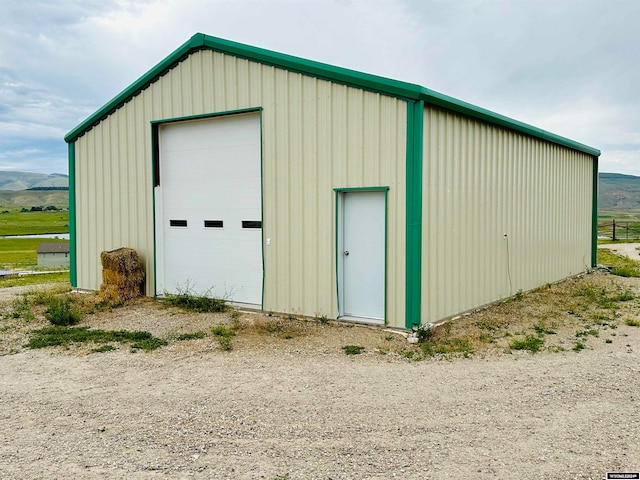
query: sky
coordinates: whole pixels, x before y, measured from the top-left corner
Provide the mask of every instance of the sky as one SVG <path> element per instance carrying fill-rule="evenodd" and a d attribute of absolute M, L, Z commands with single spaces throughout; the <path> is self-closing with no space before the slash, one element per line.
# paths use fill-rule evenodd
<path fill-rule="evenodd" d="M 640 1 L 632 0 L 234 0 L 0 0 L 0 169 L 46 173 L 67 173 L 67 147 L 62 137 L 197 32 L 318 61 L 417 84 L 602 150 L 599 171 L 640 175 Z"/>

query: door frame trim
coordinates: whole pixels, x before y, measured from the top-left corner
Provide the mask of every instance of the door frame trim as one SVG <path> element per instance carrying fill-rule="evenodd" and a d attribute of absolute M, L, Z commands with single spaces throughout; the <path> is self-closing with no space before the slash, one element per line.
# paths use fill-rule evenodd
<path fill-rule="evenodd" d="M 350 321 L 358 320 L 367 323 L 365 318 L 348 317 L 344 317 L 342 310 L 340 290 L 341 283 L 340 279 L 342 271 L 340 259 L 340 247 L 342 243 L 340 237 L 340 221 L 343 217 L 339 209 L 343 206 L 343 197 L 345 193 L 362 192 L 384 192 L 384 275 L 383 324 L 387 326 L 387 280 L 388 258 L 388 241 L 387 237 L 388 233 L 388 196 L 389 186 L 370 186 L 368 187 L 343 187 L 333 188 L 335 195 L 335 246 L 334 250 L 335 258 L 335 278 L 336 294 L 337 316 Z"/>
<path fill-rule="evenodd" d="M 262 254 L 262 291 L 260 308 L 264 310 L 265 286 L 265 254 L 264 189 L 264 148 L 263 125 L 263 107 L 258 106 L 246 108 L 178 117 L 150 120 L 151 134 L 151 165 L 153 224 L 153 295 L 155 299 L 159 296 L 157 287 L 158 257 L 158 242 L 162 243 L 157 234 L 157 210 L 156 193 L 161 181 L 159 168 L 160 160 L 159 127 L 165 124 L 229 116 L 257 113 L 259 118 L 260 138 L 260 191 L 262 224 L 261 250 Z"/>

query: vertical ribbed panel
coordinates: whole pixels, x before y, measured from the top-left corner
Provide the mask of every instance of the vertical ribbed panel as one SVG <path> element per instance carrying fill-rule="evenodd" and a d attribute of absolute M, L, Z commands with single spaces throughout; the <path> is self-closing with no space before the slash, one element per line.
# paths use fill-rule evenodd
<path fill-rule="evenodd" d="M 422 302 L 422 322 L 436 321 L 553 281 L 584 271 L 590 267 L 591 243 L 592 157 L 588 155 L 428 106 L 424 113 Z"/>
<path fill-rule="evenodd" d="M 154 245 L 152 191 L 152 143 L 150 122 L 159 120 L 257 107 L 262 107 L 264 238 L 271 239 L 271 246 L 264 246 L 265 276 L 264 309 L 304 314 L 337 316 L 335 266 L 335 195 L 332 188 L 389 186 L 387 249 L 387 322 L 400 328 L 404 325 L 405 191 L 406 102 L 203 49 L 191 55 L 76 141 L 78 284 L 80 288 L 97 289 L 101 281 L 100 251 L 128 245 L 140 252 L 147 266 L 147 294 L 154 295 L 153 260 Z"/>

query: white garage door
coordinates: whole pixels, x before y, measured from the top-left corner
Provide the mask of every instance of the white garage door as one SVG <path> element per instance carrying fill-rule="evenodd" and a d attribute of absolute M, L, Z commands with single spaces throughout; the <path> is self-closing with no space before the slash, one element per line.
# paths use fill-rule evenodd
<path fill-rule="evenodd" d="M 157 253 L 156 294 L 176 293 L 187 288 L 198 294 L 206 293 L 240 303 L 261 305 L 263 275 L 261 213 L 261 152 L 260 119 L 258 114 L 246 114 L 164 124 L 159 127 L 159 170 L 160 184 L 156 188 L 156 231 Z"/>

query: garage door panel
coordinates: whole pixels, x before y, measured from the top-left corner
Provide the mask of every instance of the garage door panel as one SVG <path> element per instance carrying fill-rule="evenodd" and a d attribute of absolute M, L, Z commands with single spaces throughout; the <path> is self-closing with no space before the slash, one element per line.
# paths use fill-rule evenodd
<path fill-rule="evenodd" d="M 208 291 L 214 295 L 238 302 L 260 305 L 262 300 L 262 230 L 242 228 L 242 220 L 261 221 L 260 123 L 258 115 L 243 115 L 165 125 L 160 131 L 160 168 L 161 230 L 157 236 L 163 244 L 160 250 L 162 278 L 158 285 L 171 294 L 188 285 L 197 293 Z M 170 219 L 187 220 L 187 227 L 169 227 Z M 223 222 L 221 227 L 205 227 L 205 221 Z"/>

